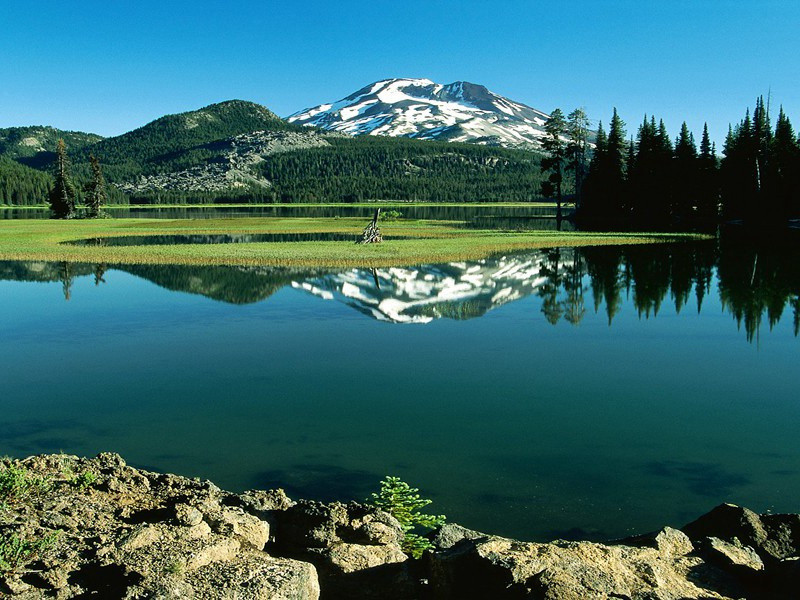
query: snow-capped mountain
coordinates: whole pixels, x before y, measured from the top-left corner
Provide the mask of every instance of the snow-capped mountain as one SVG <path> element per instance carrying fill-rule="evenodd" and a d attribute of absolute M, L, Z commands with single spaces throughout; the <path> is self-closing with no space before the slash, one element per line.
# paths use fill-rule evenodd
<path fill-rule="evenodd" d="M 466 142 L 515 147 L 538 147 L 538 141 L 543 135 L 543 126 L 548 117 L 546 113 L 496 94 L 481 85 L 460 81 L 444 85 L 425 79 L 388 79 L 373 83 L 334 103 L 324 104 L 298 112 L 288 117 L 289 122 L 357 135 L 403 136 L 416 138 Z"/>

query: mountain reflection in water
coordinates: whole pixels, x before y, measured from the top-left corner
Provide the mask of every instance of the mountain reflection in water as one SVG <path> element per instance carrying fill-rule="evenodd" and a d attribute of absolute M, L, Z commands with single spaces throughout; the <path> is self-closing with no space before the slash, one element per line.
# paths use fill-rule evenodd
<path fill-rule="evenodd" d="M 77 277 L 93 277 L 97 285 L 104 283 L 104 272 L 110 268 L 125 271 L 170 290 L 198 294 L 235 305 L 263 301 L 287 285 L 325 300 L 341 302 L 372 318 L 393 323 L 426 323 L 443 318 L 459 320 L 481 317 L 496 307 L 534 295 L 540 298 L 543 317 L 554 326 L 562 320 L 577 326 L 588 310 L 605 313 L 610 324 L 627 303 L 643 318 L 656 317 L 665 302 L 673 303 L 677 314 L 691 305 L 699 313 L 708 294 L 715 290 L 725 310 L 751 341 L 766 323 L 770 329 L 788 312 L 792 312 L 795 336 L 800 328 L 800 265 L 795 237 L 766 244 L 729 233 L 714 241 L 630 246 L 548 249 L 474 261 L 401 268 L 356 269 L 340 270 L 246 266 L 125 265 L 112 266 L 62 263 L 0 262 L 0 279 L 32 281 L 61 281 L 65 299 L 70 300 L 73 280 Z"/>

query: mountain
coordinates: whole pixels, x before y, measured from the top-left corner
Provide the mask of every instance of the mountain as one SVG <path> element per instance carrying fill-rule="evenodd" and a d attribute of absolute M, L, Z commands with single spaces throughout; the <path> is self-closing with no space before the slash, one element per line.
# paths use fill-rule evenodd
<path fill-rule="evenodd" d="M 523 148 L 538 148 L 548 114 L 491 92 L 484 86 L 462 81 L 442 85 L 427 79 L 385 79 L 371 84 L 336 102 L 324 104 L 295 113 L 287 118 L 288 122 L 357 135 L 376 135 L 465 142 Z"/>
<path fill-rule="evenodd" d="M 50 164 L 55 154 L 56 144 L 59 139 L 64 139 L 67 147 L 86 147 L 91 146 L 102 140 L 102 136 L 90 133 L 60 130 L 49 126 L 28 126 L 24 127 L 13 127 L 0 129 L 0 156 L 16 160 L 23 164 L 38 168 Z"/>
<path fill-rule="evenodd" d="M 356 136 L 286 122 L 261 105 L 233 99 L 188 112 L 162 117 L 133 131 L 107 139 L 74 137 L 66 143 L 78 192 L 90 177 L 89 154 L 99 157 L 110 188 L 110 203 L 253 202 L 348 202 L 369 200 L 470 201 L 527 201 L 537 198 L 541 180 L 538 154 L 510 148 L 401 137 Z M 51 176 L 41 177 L 53 167 L 52 153 L 35 171 L 18 168 L 21 162 L 49 154 L 40 152 L 32 157 L 19 158 L 20 141 L 7 144 L 8 151 L 0 153 L 0 201 L 14 206 L 44 204 Z"/>
<path fill-rule="evenodd" d="M 90 150 L 108 167 L 118 175 L 127 176 L 128 172 L 161 172 L 172 169 L 176 166 L 187 166 L 198 158 L 210 156 L 214 152 L 204 151 L 205 145 L 227 138 L 256 131 L 300 131 L 299 127 L 291 125 L 263 106 L 255 103 L 239 100 L 232 100 L 210 105 L 197 110 L 165 116 L 127 133 L 106 139 L 92 146 Z M 197 156 L 186 156 L 192 150 L 198 150 Z M 176 160 L 176 153 L 182 153 L 183 160 Z M 77 155 L 88 154 L 90 149 L 85 149 Z"/>

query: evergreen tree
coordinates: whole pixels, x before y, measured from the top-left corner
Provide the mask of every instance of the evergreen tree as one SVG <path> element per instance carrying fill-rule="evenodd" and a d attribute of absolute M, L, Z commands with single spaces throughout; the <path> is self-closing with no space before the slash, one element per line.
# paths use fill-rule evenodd
<path fill-rule="evenodd" d="M 657 185 L 657 178 L 659 166 L 657 147 L 657 129 L 654 117 L 649 118 L 645 115 L 637 133 L 637 139 L 634 157 L 629 167 L 628 177 L 629 181 L 629 203 L 634 219 L 639 222 L 648 223 L 653 221 L 653 216 L 656 212 L 656 198 L 660 192 Z"/>
<path fill-rule="evenodd" d="M 624 189 L 626 178 L 626 161 L 627 151 L 625 123 L 619 116 L 615 106 L 610 124 L 606 156 L 609 191 L 611 196 L 612 210 L 618 214 L 622 211 Z"/>
<path fill-rule="evenodd" d="M 625 216 L 625 195 L 627 146 L 624 124 L 615 107 L 607 137 L 601 123 L 598 129 L 595 149 L 585 186 L 584 205 L 579 213 L 581 217 L 592 219 L 618 219 Z"/>
<path fill-rule="evenodd" d="M 704 124 L 698 159 L 697 186 L 697 214 L 700 219 L 706 222 L 717 219 L 719 197 L 718 184 L 718 162 L 714 146 L 710 141 L 707 124 Z"/>
<path fill-rule="evenodd" d="M 549 180 L 543 184 L 542 189 L 545 196 L 555 194 L 557 201 L 557 218 L 559 222 L 563 215 L 561 210 L 563 173 L 566 159 L 566 143 L 563 138 L 567 131 L 567 123 L 561 110 L 556 108 L 551 114 L 544 127 L 545 135 L 541 142 L 542 149 L 549 155 L 542 160 L 542 169 L 550 171 Z"/>
<path fill-rule="evenodd" d="M 756 184 L 756 189 L 759 195 L 762 196 L 759 200 L 764 200 L 763 196 L 769 196 L 769 177 L 770 159 L 771 133 L 768 110 L 764 106 L 764 101 L 763 96 L 757 100 L 755 110 L 753 114 L 753 123 L 752 128 L 755 170 Z"/>
<path fill-rule="evenodd" d="M 69 164 L 66 152 L 66 147 L 63 139 L 59 139 L 56 150 L 56 158 L 55 181 L 54 185 L 49 194 L 49 200 L 51 209 L 55 218 L 70 218 L 74 216 L 75 210 L 75 200 L 76 192 L 69 173 Z"/>
<path fill-rule="evenodd" d="M 800 213 L 800 148 L 790 121 L 781 107 L 772 141 L 771 154 L 773 158 L 773 166 L 774 182 L 773 189 L 778 212 L 783 219 L 797 217 Z"/>
<path fill-rule="evenodd" d="M 567 149 L 568 165 L 574 175 L 575 197 L 575 205 L 579 208 L 581 204 L 583 184 L 587 174 L 587 160 L 589 129 L 589 122 L 588 117 L 584 109 L 579 107 L 572 111 L 567 117 L 567 130 L 568 142 Z"/>
<path fill-rule="evenodd" d="M 92 179 L 86 184 L 84 189 L 86 193 L 84 201 L 87 208 L 87 216 L 91 218 L 96 218 L 101 216 L 103 208 L 107 202 L 107 196 L 106 183 L 102 172 L 102 168 L 98 159 L 91 153 L 89 158 L 92 174 Z"/>
<path fill-rule="evenodd" d="M 759 184 L 757 174 L 755 138 L 749 108 L 744 120 L 729 131 L 723 151 L 724 155 L 721 167 L 722 193 L 723 214 L 725 219 L 732 220 L 751 219 L 757 205 L 755 201 L 759 194 Z"/>
<path fill-rule="evenodd" d="M 677 220 L 685 222 L 691 218 L 697 205 L 697 197 L 699 182 L 699 169 L 698 154 L 693 135 L 689 130 L 687 124 L 683 121 L 679 136 L 676 141 L 674 153 L 675 161 L 675 174 L 672 206 L 673 210 L 673 215 Z"/>

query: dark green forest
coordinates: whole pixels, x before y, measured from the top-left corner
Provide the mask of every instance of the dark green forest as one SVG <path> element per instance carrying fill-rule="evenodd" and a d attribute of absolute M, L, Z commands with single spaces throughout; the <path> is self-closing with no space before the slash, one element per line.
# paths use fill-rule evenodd
<path fill-rule="evenodd" d="M 476 145 L 369 136 L 353 138 L 333 138 L 329 140 L 331 146 L 275 155 L 261 165 L 262 174 L 274 183 L 273 200 L 281 202 L 317 202 L 321 201 L 354 202 L 379 199 L 455 202 L 527 201 L 536 197 L 541 184 L 538 155 L 529 152 Z"/>
<path fill-rule="evenodd" d="M 663 122 L 646 116 L 638 127 L 636 137 L 628 138 L 625 124 L 615 109 L 607 133 L 601 123 L 597 133 L 596 145 L 583 188 L 582 202 L 577 214 L 584 224 L 606 226 L 611 223 L 650 228 L 670 228 L 714 225 L 720 220 L 759 225 L 784 223 L 788 220 L 800 217 L 800 143 L 788 117 L 781 107 L 773 129 L 768 106 L 760 97 L 752 114 L 748 110 L 740 123 L 730 127 L 720 157 L 705 128 L 700 138 L 699 148 L 685 122 L 674 142 Z"/>

